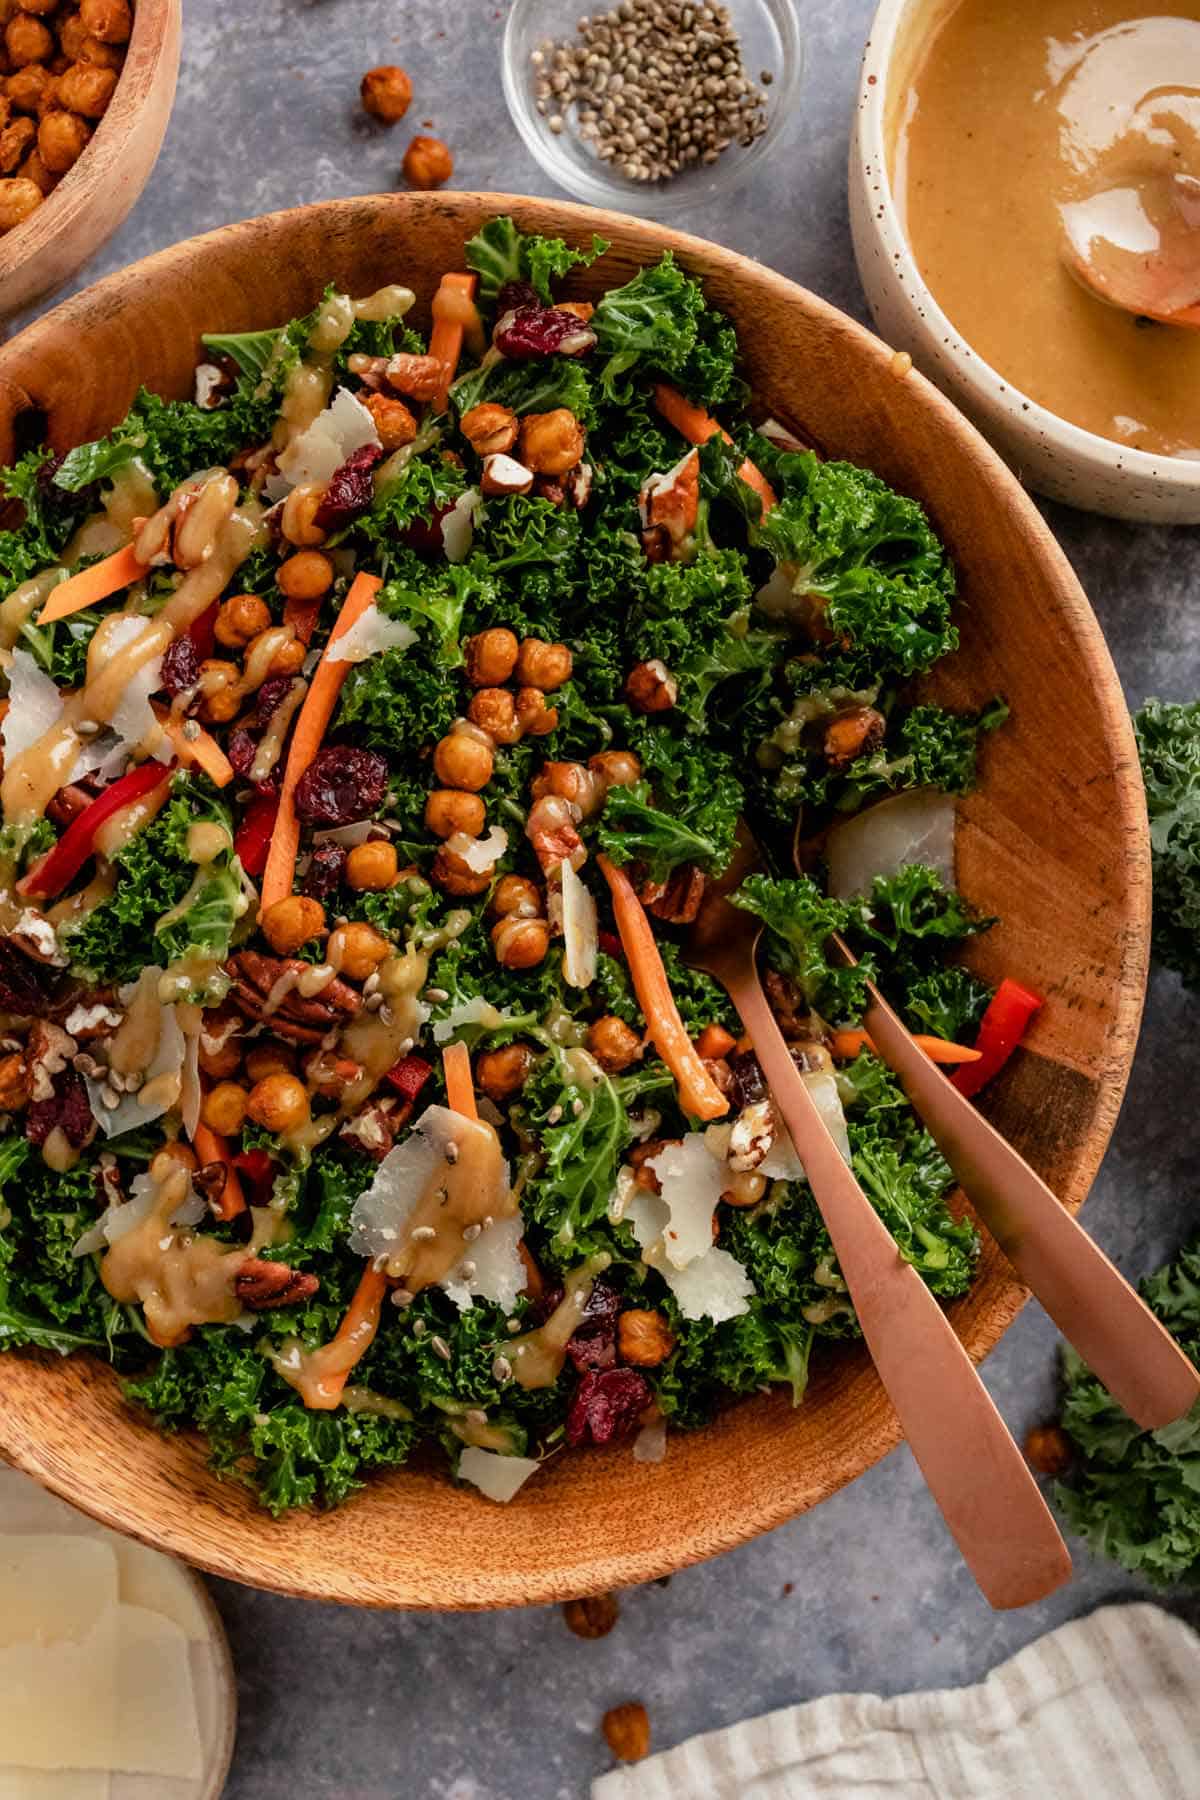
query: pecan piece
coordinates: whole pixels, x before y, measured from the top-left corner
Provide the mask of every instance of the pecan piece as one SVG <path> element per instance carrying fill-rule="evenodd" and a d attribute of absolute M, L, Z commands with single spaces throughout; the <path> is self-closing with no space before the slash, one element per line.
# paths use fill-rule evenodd
<path fill-rule="evenodd" d="M 692 923 L 698 915 L 705 891 L 707 879 L 701 870 L 690 864 L 680 864 L 671 874 L 666 883 L 646 881 L 639 887 L 639 898 L 650 913 L 665 922 L 679 925 Z"/>
<path fill-rule="evenodd" d="M 315 1275 L 296 1271 L 286 1264 L 249 1257 L 240 1267 L 234 1279 L 236 1297 L 250 1310 L 262 1310 L 302 1303 L 318 1292 L 321 1283 Z"/>
<path fill-rule="evenodd" d="M 236 984 L 232 995 L 240 1009 L 253 1019 L 271 1018 L 273 1030 L 296 1041 L 316 1042 L 342 1016 L 353 1016 L 362 1007 L 362 998 L 355 988 L 336 976 L 317 995 L 305 997 L 295 986 L 284 993 L 277 1006 L 267 1011 L 268 1000 L 279 983 L 294 980 L 309 970 L 311 966 L 295 958 L 267 956 L 255 951 L 241 951 L 226 965 Z M 310 1038 L 284 1029 L 290 1024 L 305 1027 L 314 1034 Z"/>

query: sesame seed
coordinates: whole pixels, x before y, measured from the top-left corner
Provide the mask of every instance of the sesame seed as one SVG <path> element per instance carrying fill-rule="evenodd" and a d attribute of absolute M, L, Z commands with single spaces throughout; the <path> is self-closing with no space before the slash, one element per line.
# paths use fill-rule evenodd
<path fill-rule="evenodd" d="M 449 1346 L 443 1338 L 438 1335 L 433 1335 L 430 1340 L 430 1345 L 436 1355 L 441 1359 L 447 1361 L 451 1360 L 451 1351 Z"/>
<path fill-rule="evenodd" d="M 199 722 L 193 719 L 186 719 L 182 727 L 182 735 L 187 742 L 196 742 L 201 736 L 201 727 Z"/>
<path fill-rule="evenodd" d="M 508 1358 L 500 1354 L 495 1357 L 492 1367 L 493 1378 L 500 1384 L 512 1379 L 512 1365 Z"/>
<path fill-rule="evenodd" d="M 435 1003 L 442 1003 L 450 998 L 448 991 L 442 988 L 430 986 L 425 989 L 425 998 L 429 1001 Z"/>
<path fill-rule="evenodd" d="M 477 1263 L 468 1259 L 461 1262 L 459 1272 L 464 1282 L 470 1282 L 477 1275 Z"/>
<path fill-rule="evenodd" d="M 412 1243 L 427 1242 L 435 1240 L 437 1235 L 435 1228 L 431 1226 L 420 1226 L 413 1229 L 410 1235 Z"/>
<path fill-rule="evenodd" d="M 480 1236 L 482 1228 L 479 1223 L 474 1223 L 464 1227 L 462 1234 L 464 1242 L 472 1242 Z"/>
<path fill-rule="evenodd" d="M 365 996 L 371 996 L 380 990 L 381 978 L 377 969 L 369 975 L 364 983 L 363 992 Z"/>
<path fill-rule="evenodd" d="M 506 1328 L 511 1335 L 517 1335 L 521 1330 L 521 1325 L 520 1321 L 515 1319 L 509 1319 L 506 1323 Z"/>
<path fill-rule="evenodd" d="M 584 1102 L 579 1096 L 572 1100 L 571 1108 L 573 1116 L 577 1118 L 581 1116 L 584 1110 Z"/>
<path fill-rule="evenodd" d="M 384 997 L 379 991 L 364 995 L 364 1009 L 374 1014 L 380 1012 L 384 1005 Z"/>
<path fill-rule="evenodd" d="M 400 1287 L 393 1290 L 391 1294 L 391 1303 L 398 1308 L 403 1309 L 411 1305 L 414 1299 L 413 1293 L 406 1288 Z"/>
<path fill-rule="evenodd" d="M 458 1163 L 460 1152 L 458 1144 L 452 1141 L 446 1144 L 444 1152 L 445 1161 L 452 1166 Z"/>
<path fill-rule="evenodd" d="M 555 1104 L 549 1111 L 547 1115 L 547 1123 L 551 1125 L 557 1124 L 562 1119 L 563 1113 L 563 1107 L 559 1104 Z"/>
<path fill-rule="evenodd" d="M 102 1105 L 106 1110 L 115 1110 L 119 1104 L 119 1096 L 112 1086 L 107 1083 L 101 1088 L 99 1097 Z"/>
<path fill-rule="evenodd" d="M 470 1423 L 477 1426 L 486 1426 L 488 1422 L 487 1412 L 482 1409 L 477 1408 L 473 1408 L 468 1410 L 465 1416 L 466 1420 Z"/>
<path fill-rule="evenodd" d="M 424 1320 L 419 1317 L 413 1320 L 412 1329 L 414 1337 L 423 1337 L 426 1333 L 427 1328 Z"/>

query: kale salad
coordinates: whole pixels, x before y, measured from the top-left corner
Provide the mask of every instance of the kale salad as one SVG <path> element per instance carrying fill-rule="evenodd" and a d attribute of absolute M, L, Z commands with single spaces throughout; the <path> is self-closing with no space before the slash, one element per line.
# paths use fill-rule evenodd
<path fill-rule="evenodd" d="M 107 1357 L 149 1423 L 203 1433 L 214 1466 L 276 1510 L 341 1501 L 370 1474 L 432 1449 L 491 1498 L 504 1500 L 560 1450 L 625 1442 L 644 1461 L 732 1397 L 778 1384 L 800 1405 L 812 1356 L 858 1329 L 826 1230 L 726 994 L 687 963 L 687 931 L 747 820 L 765 863 L 733 896 L 764 922 L 763 973 L 775 1013 L 826 1123 L 909 1263 L 947 1300 L 971 1284 L 976 1234 L 949 1204 L 951 1172 L 860 1027 L 869 974 L 968 1093 L 996 1073 L 1038 1001 L 1009 981 L 993 994 L 956 956 L 984 921 L 952 888 L 953 798 L 973 785 L 980 734 L 1003 720 L 1001 701 L 970 717 L 913 698 L 911 683 L 956 645 L 953 568 L 921 507 L 860 467 L 821 459 L 756 406 L 739 372 L 736 333 L 669 254 L 622 285 L 571 301 L 571 273 L 606 250 L 527 235 L 497 217 L 439 282 L 427 336 L 406 322 L 416 297 L 399 284 L 359 298 L 329 288 L 311 314 L 276 329 L 204 337 L 193 402 L 141 394 L 110 436 L 60 455 L 33 447 L 0 476 L 0 661 L 5 679 L 0 886 L 0 1347 Z M 854 970 L 826 954 L 834 928 L 860 953 Z"/>

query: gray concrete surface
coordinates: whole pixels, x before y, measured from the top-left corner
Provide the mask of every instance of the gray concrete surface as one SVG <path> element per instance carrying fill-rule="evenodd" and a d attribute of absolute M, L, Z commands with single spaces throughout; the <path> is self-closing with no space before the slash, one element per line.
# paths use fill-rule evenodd
<path fill-rule="evenodd" d="M 844 1688 L 888 1692 L 969 1682 L 1052 1625 L 1142 1589 L 1079 1549 L 1075 1582 L 1046 1604 L 1015 1615 L 991 1615 L 960 1565 L 904 1449 L 813 1514 L 711 1564 L 626 1596 L 618 1629 L 599 1644 L 574 1640 L 555 1609 L 445 1618 L 354 1613 L 213 1584 L 238 1664 L 242 1726 L 227 1800 L 399 1800 L 576 1800 L 608 1762 L 598 1723 L 605 1708 L 629 1697 L 646 1701 L 659 1748 L 758 1711 Z M 427 119 L 454 147 L 457 186 L 544 193 L 549 187 L 510 126 L 499 85 L 499 41 L 507 8 L 487 0 L 267 0 L 187 0 L 183 76 L 162 159 L 132 219 L 76 286 L 180 238 L 258 211 L 395 185 L 405 134 L 377 130 L 355 108 L 360 73 L 378 61 L 402 61 L 413 77 L 413 128 Z M 850 248 L 843 186 L 850 101 L 872 0 L 814 0 L 803 7 L 810 57 L 804 96 L 789 158 L 760 174 L 749 188 L 687 221 L 689 228 L 770 263 L 860 317 L 865 315 Z M 1089 1227 L 1131 1275 L 1149 1271 L 1195 1223 L 1194 1167 L 1200 1132 L 1193 1095 L 1194 1016 L 1173 978 L 1157 975 L 1152 986 L 1141 1053 L 1118 1132 L 1086 1214 Z M 1152 693 L 1180 699 L 1200 692 L 1200 626 L 1187 604 L 1200 576 L 1197 532 L 1133 528 L 1051 508 L 1050 519 L 1085 583 L 1108 636 L 1132 704 Z M 1055 1331 L 1029 1308 L 985 1367 L 986 1381 L 1016 1431 L 1048 1415 L 1055 1385 Z M 1200 1625 L 1200 1601 L 1172 1603 Z"/>

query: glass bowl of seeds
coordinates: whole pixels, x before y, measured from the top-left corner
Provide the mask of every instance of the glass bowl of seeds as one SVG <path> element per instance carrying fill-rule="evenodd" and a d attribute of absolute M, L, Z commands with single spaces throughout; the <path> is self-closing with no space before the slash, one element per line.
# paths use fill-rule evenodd
<path fill-rule="evenodd" d="M 794 121 L 803 65 L 802 43 L 795 0 L 724 0 L 695 5 L 688 0 L 618 0 L 574 19 L 559 0 L 513 0 L 505 33 L 502 74 L 508 107 L 524 142 L 549 176 L 568 192 L 593 205 L 664 219 L 688 213 L 746 179 L 774 149 Z"/>

